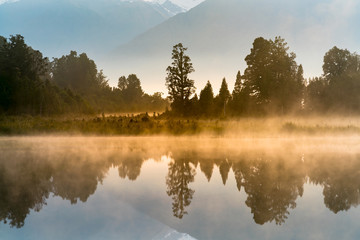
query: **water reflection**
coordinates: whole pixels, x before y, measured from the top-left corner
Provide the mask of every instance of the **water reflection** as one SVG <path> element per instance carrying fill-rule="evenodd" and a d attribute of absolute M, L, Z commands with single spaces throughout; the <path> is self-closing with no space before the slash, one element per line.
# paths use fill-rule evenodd
<path fill-rule="evenodd" d="M 308 173 L 310 178 L 313 183 L 322 185 L 323 187 L 324 202 L 327 208 L 329 208 L 332 212 L 337 213 L 340 211 L 348 210 L 352 207 L 358 206 L 360 202 L 360 155 L 357 155 L 353 158 L 339 155 L 329 156 L 325 159 L 315 155 L 310 157 L 317 159 L 307 166 L 309 170 Z M 340 160 L 344 164 L 339 164 Z"/>
<path fill-rule="evenodd" d="M 189 183 L 193 182 L 195 177 L 196 171 L 195 167 L 191 164 L 189 160 L 185 159 L 180 159 L 172 161 L 169 165 L 169 168 L 167 178 L 166 176 L 167 194 L 173 199 L 172 208 L 174 216 L 181 219 L 187 212 L 185 208 L 190 205 L 193 195 L 195 191 L 189 188 Z"/>
<path fill-rule="evenodd" d="M 234 166 L 236 172 L 238 177 L 237 182 L 240 182 L 244 189 L 247 195 L 246 205 L 251 208 L 253 215 L 254 221 L 259 224 L 275 221 L 277 225 L 284 223 L 289 213 L 288 209 L 294 209 L 296 206 L 296 199 L 303 194 L 303 185 L 305 181 L 305 175 L 302 169 L 301 162 L 297 162 L 295 167 L 284 159 L 267 159 L 257 158 L 259 159 L 241 162 Z"/>
<path fill-rule="evenodd" d="M 135 181 L 141 174 L 142 166 L 150 159 L 154 159 L 160 164 L 164 164 L 161 156 L 167 156 L 170 161 L 166 162 L 168 170 L 165 179 L 166 186 L 164 190 L 172 202 L 172 215 L 180 220 L 186 215 L 196 192 L 192 185 L 195 181 L 198 171 L 202 172 L 208 183 L 212 185 L 212 177 L 217 168 L 221 177 L 222 184 L 226 185 L 229 180 L 234 181 L 237 188 L 232 191 L 244 191 L 246 195 L 245 205 L 251 210 L 254 222 L 261 225 L 268 222 L 274 222 L 279 225 L 284 224 L 292 209 L 296 208 L 298 198 L 303 196 L 305 183 L 322 186 L 325 206 L 333 212 L 346 211 L 360 204 L 360 158 L 358 153 L 346 151 L 327 152 L 314 148 L 295 149 L 287 148 L 287 151 L 278 151 L 284 146 L 264 149 L 243 148 L 239 149 L 213 146 L 199 147 L 192 145 L 183 145 L 165 140 L 157 145 L 123 139 L 114 143 L 109 140 L 83 143 L 81 139 L 72 139 L 71 143 L 65 140 L 42 143 L 41 141 L 11 139 L 2 141 L 0 161 L 0 220 L 14 227 L 21 228 L 31 210 L 40 211 L 50 196 L 57 196 L 75 205 L 78 201 L 86 202 L 106 177 L 110 168 L 116 167 L 120 178 Z"/>

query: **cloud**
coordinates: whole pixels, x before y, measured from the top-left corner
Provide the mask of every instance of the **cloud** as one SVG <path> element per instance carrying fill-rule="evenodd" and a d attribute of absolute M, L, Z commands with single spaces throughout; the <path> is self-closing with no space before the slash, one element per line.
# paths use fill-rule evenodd
<path fill-rule="evenodd" d="M 333 1 L 329 3 L 319 4 L 319 10 L 323 9 L 324 12 L 329 14 L 332 17 L 339 19 L 345 19 L 350 17 L 356 14 L 356 8 L 358 4 L 357 0 L 333 0 Z"/>
<path fill-rule="evenodd" d="M 0 0 L 0 5 L 6 3 L 11 3 L 19 1 L 20 0 Z"/>

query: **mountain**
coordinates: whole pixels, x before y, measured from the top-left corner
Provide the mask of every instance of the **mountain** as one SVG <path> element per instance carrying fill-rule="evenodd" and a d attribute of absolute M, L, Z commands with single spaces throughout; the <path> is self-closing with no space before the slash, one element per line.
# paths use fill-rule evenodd
<path fill-rule="evenodd" d="M 174 16 L 178 14 L 179 13 L 186 12 L 186 9 L 183 8 L 175 4 L 169 0 L 165 1 L 165 2 L 161 4 L 161 7 L 166 10 Z"/>
<path fill-rule="evenodd" d="M 75 50 L 79 52 L 85 52 L 92 56 L 99 57 L 106 54 L 121 43 L 125 43 L 141 33 L 155 26 L 178 13 L 185 10 L 170 2 L 164 3 L 164 7 L 160 4 L 142 1 L 100 0 L 28 0 L 10 1 L 2 0 L 0 7 L 0 35 L 7 37 L 10 35 L 19 34 L 23 35 L 28 44 L 34 48 L 40 50 L 46 55 L 50 57 L 57 57 L 69 53 L 70 50 Z"/>
<path fill-rule="evenodd" d="M 160 4 L 162 5 L 166 2 L 170 2 L 170 3 L 175 5 L 178 6 L 186 11 L 187 11 L 196 6 L 205 0 L 145 0 L 147 1 Z"/>
<path fill-rule="evenodd" d="M 281 36 L 288 42 L 290 50 L 297 54 L 297 62 L 304 65 L 305 76 L 319 76 L 322 72 L 322 62 L 325 52 L 335 45 L 341 48 L 347 48 L 351 51 L 359 50 L 360 34 L 357 30 L 357 25 L 360 21 L 360 5 L 359 1 L 347 0 L 342 1 L 334 0 L 291 0 L 207 0 L 184 13 L 178 14 L 135 38 L 128 43 L 122 45 L 114 51 L 107 72 L 112 74 L 112 63 L 124 74 L 133 72 L 138 74 L 142 81 L 145 89 L 165 91 L 165 69 L 171 62 L 171 54 L 172 46 L 181 42 L 188 48 L 187 54 L 191 57 L 196 72 L 190 76 L 195 80 L 198 91 L 203 88 L 207 80 L 212 81 L 215 92 L 219 88 L 222 78 L 226 76 L 231 90 L 235 79 L 236 72 L 240 69 L 242 73 L 246 67 L 244 59 L 249 52 L 256 37 L 262 36 L 268 39 Z"/>

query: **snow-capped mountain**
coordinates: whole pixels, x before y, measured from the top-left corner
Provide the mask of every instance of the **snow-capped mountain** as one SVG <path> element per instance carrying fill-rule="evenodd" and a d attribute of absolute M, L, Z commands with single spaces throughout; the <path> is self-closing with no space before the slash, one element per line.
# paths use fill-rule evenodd
<path fill-rule="evenodd" d="M 155 236 L 150 240 L 154 240 L 197 240 L 191 236 L 190 235 L 185 233 L 181 233 L 167 226 Z"/>
<path fill-rule="evenodd" d="M 145 1 L 158 3 L 160 4 L 164 4 L 166 2 L 171 2 L 171 3 L 176 5 L 186 10 L 186 11 L 189 10 L 194 7 L 203 2 L 205 0 L 145 0 Z"/>
<path fill-rule="evenodd" d="M 171 17 L 186 10 L 169 1 L 165 1 L 161 4 L 156 2 L 150 2 L 142 0 L 29 0 L 0 0 L 0 35 L 6 37 L 10 35 L 20 34 L 24 36 L 27 43 L 36 49 L 41 50 L 47 57 L 57 57 L 67 53 L 71 50 L 75 50 L 79 52 L 85 52 L 93 56 L 103 55 L 120 44 L 128 42 L 136 36 L 161 23 Z"/>
<path fill-rule="evenodd" d="M 141 77 L 144 89 L 164 89 L 165 69 L 171 61 L 171 50 L 174 45 L 180 42 L 186 47 L 196 70 L 191 76 L 196 82 L 200 89 L 210 80 L 213 85 L 213 89 L 219 89 L 222 77 L 226 77 L 230 86 L 234 84 L 235 77 L 238 70 L 244 71 L 246 67 L 244 59 L 250 51 L 254 39 L 261 36 L 267 39 L 281 36 L 289 43 L 290 51 L 294 51 L 297 56 L 296 61 L 304 67 L 305 77 L 321 76 L 323 56 L 331 47 L 347 48 L 351 51 L 358 51 L 359 47 L 360 33 L 354 30 L 360 21 L 360 1 L 349 1 L 328 0 L 324 1 L 300 0 L 287 1 L 283 0 L 270 1 L 266 0 L 207 0 L 185 13 L 176 15 L 118 48 L 114 57 L 109 64 L 115 63 L 130 73 L 135 72 Z"/>
<path fill-rule="evenodd" d="M 161 7 L 167 11 L 171 14 L 175 16 L 176 15 L 179 13 L 184 12 L 186 12 L 186 9 L 179 6 L 173 3 L 172 1 L 168 0 L 166 1 L 165 2 L 161 4 Z"/>

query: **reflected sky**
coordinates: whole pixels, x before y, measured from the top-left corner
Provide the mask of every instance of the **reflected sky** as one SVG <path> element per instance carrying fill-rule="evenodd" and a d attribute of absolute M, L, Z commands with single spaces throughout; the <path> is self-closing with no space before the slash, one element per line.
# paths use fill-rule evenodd
<path fill-rule="evenodd" d="M 5 239 L 240 239 L 360 239 L 358 224 L 360 217 L 359 205 L 360 201 L 360 139 L 318 138 L 288 139 L 243 139 L 143 137 L 139 138 L 113 137 L 0 137 L 0 236 Z"/>

